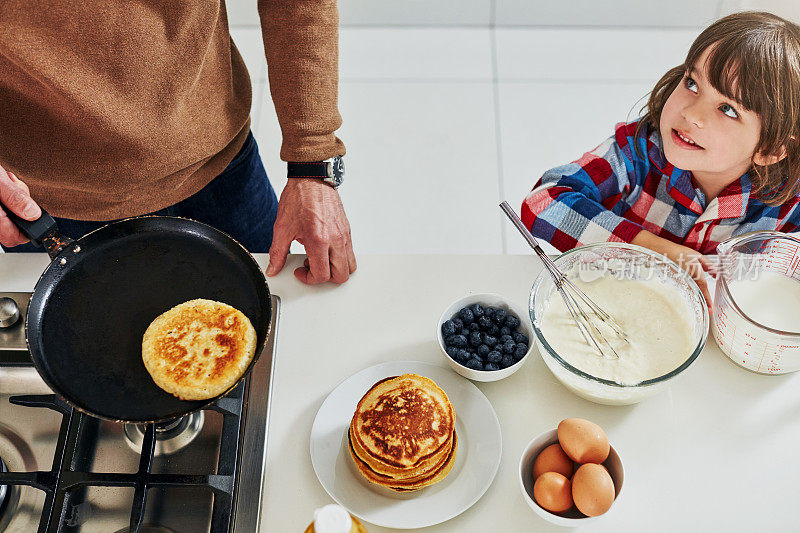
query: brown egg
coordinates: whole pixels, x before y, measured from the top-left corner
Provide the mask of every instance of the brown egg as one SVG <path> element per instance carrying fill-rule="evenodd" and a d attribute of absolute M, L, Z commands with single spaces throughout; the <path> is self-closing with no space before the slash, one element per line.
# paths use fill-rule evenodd
<path fill-rule="evenodd" d="M 554 472 L 546 472 L 540 476 L 535 482 L 533 487 L 534 499 L 540 506 L 549 511 L 555 513 L 560 513 L 566 511 L 572 507 L 573 503 L 571 484 L 570 480 L 561 474 Z"/>
<path fill-rule="evenodd" d="M 574 471 L 573 462 L 566 454 L 557 442 L 547 447 L 538 454 L 533 466 L 533 477 L 535 481 L 539 476 L 546 472 L 557 472 L 569 479 L 572 475 Z"/>
<path fill-rule="evenodd" d="M 573 460 L 581 464 L 588 463 L 602 463 L 608 456 L 610 448 L 608 438 L 600 426 L 587 420 L 578 418 L 569 418 L 561 421 L 557 429 L 558 440 L 565 453 Z"/>
<path fill-rule="evenodd" d="M 604 514 L 613 504 L 615 497 L 615 489 L 612 478 L 603 465 L 588 463 L 580 466 L 572 478 L 572 494 L 575 505 L 582 513 L 588 516 L 598 516 Z"/>

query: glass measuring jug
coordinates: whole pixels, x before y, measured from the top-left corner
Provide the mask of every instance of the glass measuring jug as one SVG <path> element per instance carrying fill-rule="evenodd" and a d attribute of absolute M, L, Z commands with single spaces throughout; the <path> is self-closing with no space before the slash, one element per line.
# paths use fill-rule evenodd
<path fill-rule="evenodd" d="M 771 276 L 782 276 L 778 280 L 790 289 L 795 289 L 793 283 L 797 283 L 797 292 L 789 291 L 800 296 L 800 239 L 792 235 L 773 231 L 761 231 L 741 235 L 720 243 L 717 250 L 719 255 L 720 267 L 716 283 L 712 331 L 717 343 L 723 352 L 738 365 L 755 372 L 765 374 L 780 374 L 800 370 L 800 326 L 794 331 L 784 331 L 759 322 L 745 312 L 734 298 L 736 291 L 731 288 L 743 283 L 751 284 L 747 290 L 758 291 L 764 284 L 759 285 L 759 280 Z M 758 305 L 773 306 L 777 300 L 766 290 L 763 295 L 758 293 Z M 778 296 L 795 298 L 784 293 Z"/>

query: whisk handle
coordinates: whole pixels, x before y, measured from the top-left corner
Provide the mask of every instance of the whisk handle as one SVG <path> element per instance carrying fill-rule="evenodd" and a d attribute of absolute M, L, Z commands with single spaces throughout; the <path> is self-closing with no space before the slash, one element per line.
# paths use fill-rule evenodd
<path fill-rule="evenodd" d="M 544 254 L 544 251 L 540 247 L 538 242 L 534 236 L 530 232 L 519 217 L 510 206 L 507 201 L 503 201 L 499 206 L 534 250 L 538 253 Z"/>

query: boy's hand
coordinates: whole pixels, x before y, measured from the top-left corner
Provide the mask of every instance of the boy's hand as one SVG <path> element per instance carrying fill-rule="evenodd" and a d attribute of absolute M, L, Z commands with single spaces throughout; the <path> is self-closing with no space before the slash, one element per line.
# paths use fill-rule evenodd
<path fill-rule="evenodd" d="M 676 263 L 688 273 L 694 279 L 705 298 L 710 312 L 713 310 L 713 302 L 711 298 L 706 279 L 706 273 L 712 271 L 712 264 L 707 257 L 693 249 L 657 236 L 649 231 L 643 230 L 633 239 L 632 244 L 642 246 L 662 254 Z"/>

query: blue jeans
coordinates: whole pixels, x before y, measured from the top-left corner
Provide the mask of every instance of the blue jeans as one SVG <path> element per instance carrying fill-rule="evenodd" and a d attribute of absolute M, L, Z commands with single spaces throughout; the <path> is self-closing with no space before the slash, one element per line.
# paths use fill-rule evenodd
<path fill-rule="evenodd" d="M 198 192 L 181 202 L 150 214 L 174 216 L 192 219 L 208 224 L 230 235 L 252 253 L 267 253 L 271 245 L 278 202 L 260 158 L 256 141 L 251 132 L 241 149 L 224 171 Z M 76 239 L 113 221 L 84 221 L 54 217 L 60 231 L 63 235 Z M 6 252 L 44 252 L 42 248 L 29 242 L 12 248 L 2 247 Z"/>

